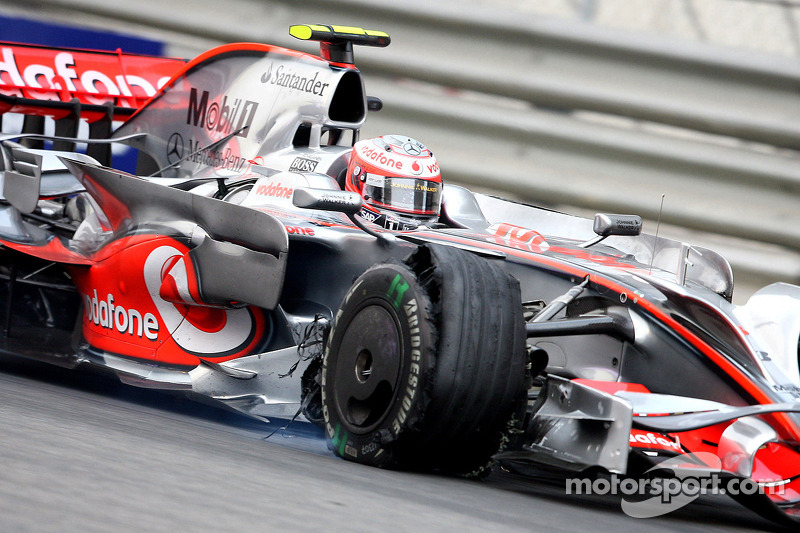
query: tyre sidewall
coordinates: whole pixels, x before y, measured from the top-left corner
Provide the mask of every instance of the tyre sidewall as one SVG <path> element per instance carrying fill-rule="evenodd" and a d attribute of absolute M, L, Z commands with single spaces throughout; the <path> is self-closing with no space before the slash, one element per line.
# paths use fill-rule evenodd
<path fill-rule="evenodd" d="M 436 339 L 431 317 L 430 300 L 409 268 L 401 263 L 387 263 L 372 267 L 359 277 L 348 292 L 335 318 L 330 340 L 326 348 L 322 368 L 322 401 L 325 430 L 334 453 L 346 459 L 376 466 L 391 465 L 394 461 L 395 445 L 409 429 L 419 424 L 427 400 L 426 387 L 432 373 Z M 338 351 L 350 321 L 362 310 L 369 305 L 378 305 L 389 311 L 395 321 L 401 342 L 401 363 L 393 399 L 384 417 L 376 427 L 364 434 L 345 421 L 332 391 L 336 388 L 335 369 L 338 359 Z"/>

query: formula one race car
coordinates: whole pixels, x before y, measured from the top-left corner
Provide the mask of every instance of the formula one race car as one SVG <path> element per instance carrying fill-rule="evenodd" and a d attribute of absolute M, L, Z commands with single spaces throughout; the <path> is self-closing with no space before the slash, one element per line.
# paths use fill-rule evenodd
<path fill-rule="evenodd" d="M 435 159 L 425 145 L 401 135 L 358 141 L 368 111 L 381 108 L 380 99 L 368 97 L 353 58 L 353 45 L 387 46 L 389 35 L 354 27 L 292 26 L 294 37 L 321 42 L 321 57 L 253 43 L 224 45 L 188 61 L 5 44 L 0 76 L 0 110 L 25 115 L 22 131 L 2 135 L 3 200 L 0 206 L 0 351 L 69 366 L 98 364 L 132 385 L 183 391 L 215 400 L 254 417 L 306 420 L 324 426 L 333 452 L 345 459 L 371 465 L 479 475 L 495 460 L 520 471 L 530 467 L 636 476 L 668 461 L 682 471 L 715 470 L 728 478 L 753 481 L 760 490 L 741 499 L 776 520 L 800 521 L 800 406 L 798 286 L 776 285 L 760 291 L 744 306 L 732 305 L 733 276 L 727 260 L 710 250 L 641 233 L 639 216 L 602 214 L 588 220 L 442 184 Z M 140 151 L 135 174 L 113 169 L 110 144 L 124 143 Z M 55 118 L 56 136 L 43 136 L 43 117 Z M 90 122 L 90 137 L 76 138 L 80 121 Z M 124 121 L 113 133 L 112 120 Z"/>

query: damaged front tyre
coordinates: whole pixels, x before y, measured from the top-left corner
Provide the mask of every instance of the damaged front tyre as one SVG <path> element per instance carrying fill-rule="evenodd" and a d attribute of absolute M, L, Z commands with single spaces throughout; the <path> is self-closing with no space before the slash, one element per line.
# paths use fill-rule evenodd
<path fill-rule="evenodd" d="M 375 265 L 358 278 L 346 296 L 336 316 L 322 366 L 322 403 L 326 431 L 334 452 L 345 459 L 376 466 L 421 469 L 434 469 L 464 475 L 483 468 L 505 439 L 510 422 L 525 400 L 525 336 L 518 282 L 496 264 L 465 251 L 442 246 L 422 246 L 404 263 L 395 262 Z"/>

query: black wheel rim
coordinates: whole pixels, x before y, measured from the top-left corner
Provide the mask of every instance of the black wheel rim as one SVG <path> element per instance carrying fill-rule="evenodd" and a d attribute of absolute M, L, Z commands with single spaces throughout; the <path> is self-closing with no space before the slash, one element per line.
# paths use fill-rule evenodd
<path fill-rule="evenodd" d="M 370 304 L 362 307 L 353 317 L 343 335 L 339 347 L 332 390 L 342 420 L 351 432 L 362 434 L 374 430 L 386 417 L 394 404 L 402 364 L 403 342 L 395 313 L 380 304 Z"/>

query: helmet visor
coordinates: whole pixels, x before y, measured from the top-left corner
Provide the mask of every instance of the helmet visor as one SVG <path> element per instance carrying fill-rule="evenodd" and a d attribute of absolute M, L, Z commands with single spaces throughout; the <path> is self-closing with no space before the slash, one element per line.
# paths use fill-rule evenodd
<path fill-rule="evenodd" d="M 378 206 L 406 213 L 437 216 L 439 213 L 442 187 L 441 183 L 423 179 L 387 177 L 368 173 L 362 193 L 367 201 Z"/>

